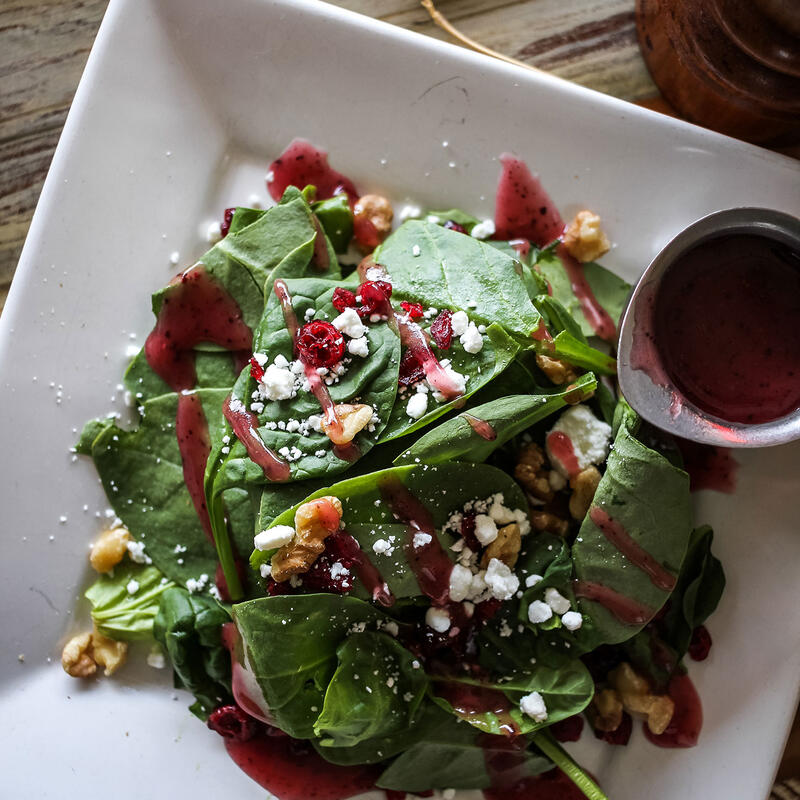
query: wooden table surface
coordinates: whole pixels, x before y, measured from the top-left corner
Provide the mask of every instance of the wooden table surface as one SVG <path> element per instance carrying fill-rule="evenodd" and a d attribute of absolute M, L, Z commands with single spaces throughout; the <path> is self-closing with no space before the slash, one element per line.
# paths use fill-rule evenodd
<path fill-rule="evenodd" d="M 0 304 L 2 308 L 35 206 L 75 90 L 108 0 L 2 0 L 0 7 L 0 187 Z M 666 110 L 640 56 L 635 33 L 634 0 L 440 0 L 435 5 L 460 31 L 494 50 L 583 85 L 661 110 Z M 452 39 L 435 25 L 417 0 L 333 0 L 338 5 L 441 39 Z M 779 777 L 800 776 L 800 721 L 796 720 L 793 735 L 786 750 Z M 780 788 L 774 798 L 794 797 Z"/>

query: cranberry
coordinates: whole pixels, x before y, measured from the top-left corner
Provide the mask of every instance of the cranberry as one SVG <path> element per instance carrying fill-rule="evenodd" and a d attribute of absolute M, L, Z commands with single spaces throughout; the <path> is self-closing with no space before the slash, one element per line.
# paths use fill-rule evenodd
<path fill-rule="evenodd" d="M 263 368 L 254 357 L 249 358 L 250 367 L 250 371 L 251 375 L 254 379 L 258 381 L 262 379 L 265 373 Z"/>
<path fill-rule="evenodd" d="M 627 712 L 623 712 L 621 723 L 615 731 L 603 731 L 595 730 L 595 737 L 610 744 L 623 746 L 627 745 L 631 735 L 632 729 L 632 718 Z"/>
<path fill-rule="evenodd" d="M 472 551 L 476 553 L 480 551 L 482 547 L 475 534 L 475 529 L 476 515 L 473 513 L 465 513 L 462 517 L 460 534 L 464 539 L 466 544 Z"/>
<path fill-rule="evenodd" d="M 444 228 L 457 232 L 462 233 L 466 233 L 466 229 L 461 225 L 452 220 L 446 220 L 443 225 Z"/>
<path fill-rule="evenodd" d="M 399 370 L 399 384 L 402 386 L 409 386 L 421 380 L 425 377 L 424 369 L 414 354 L 410 350 L 406 350 L 401 359 Z"/>
<path fill-rule="evenodd" d="M 221 236 L 224 238 L 228 234 L 235 211 L 235 207 L 225 208 L 224 214 L 223 221 L 220 227 Z"/>
<path fill-rule="evenodd" d="M 400 305 L 401 307 L 411 319 L 421 319 L 424 315 L 423 307 L 421 303 L 402 301 Z"/>
<path fill-rule="evenodd" d="M 355 307 L 357 304 L 355 294 L 349 290 L 339 287 L 337 287 L 334 291 L 332 302 L 335 309 L 340 312 L 344 312 L 346 308 Z"/>
<path fill-rule="evenodd" d="M 225 738 L 236 741 L 243 742 L 252 738 L 258 733 L 259 727 L 258 721 L 249 716 L 236 705 L 230 704 L 215 709 L 210 715 L 207 721 L 207 726 Z"/>
<path fill-rule="evenodd" d="M 360 548 L 356 540 L 346 532 L 336 531 L 327 537 L 325 541 L 325 550 L 316 560 L 308 572 L 302 575 L 304 589 L 313 591 L 330 592 L 340 594 L 346 594 L 352 590 L 355 568 L 360 556 Z M 338 572 L 335 577 L 332 572 L 332 566 L 339 562 L 348 572 Z"/>
<path fill-rule="evenodd" d="M 691 658 L 696 661 L 703 661 L 708 657 L 712 643 L 711 635 L 705 627 L 702 625 L 694 629 L 688 651 Z"/>
<path fill-rule="evenodd" d="M 345 343 L 342 334 L 330 322 L 313 320 L 302 326 L 298 332 L 296 342 L 298 351 L 303 361 L 314 367 L 331 367 L 341 359 L 345 351 Z"/>
<path fill-rule="evenodd" d="M 271 576 L 268 580 L 266 588 L 269 596 L 291 595 L 299 593 L 291 585 L 289 581 L 276 582 Z"/>
<path fill-rule="evenodd" d="M 560 742 L 574 742 L 579 740 L 583 730 L 584 724 L 584 719 L 580 714 L 576 714 L 553 724 L 550 729 L 556 739 Z"/>
<path fill-rule="evenodd" d="M 386 281 L 379 280 L 377 281 L 365 281 L 359 288 L 359 292 L 362 304 L 358 309 L 359 315 L 363 318 L 367 318 L 372 314 L 377 313 L 383 315 L 389 315 L 391 309 L 389 302 L 392 292 L 392 285 Z"/>
<path fill-rule="evenodd" d="M 447 309 L 443 309 L 439 314 L 432 324 L 430 331 L 435 343 L 440 349 L 447 350 L 451 345 L 453 335 L 452 320 L 452 312 Z"/>

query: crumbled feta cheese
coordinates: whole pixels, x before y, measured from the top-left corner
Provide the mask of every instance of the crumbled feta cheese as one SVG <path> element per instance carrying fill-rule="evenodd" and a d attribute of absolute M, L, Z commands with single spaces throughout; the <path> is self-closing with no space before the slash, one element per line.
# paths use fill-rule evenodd
<path fill-rule="evenodd" d="M 272 567 L 270 563 L 264 563 L 260 565 L 259 569 L 261 577 L 265 579 L 271 576 L 272 571 Z"/>
<path fill-rule="evenodd" d="M 486 513 L 499 525 L 505 525 L 515 521 L 515 512 L 504 505 L 504 494 L 498 493 L 491 498 L 491 504 Z"/>
<path fill-rule="evenodd" d="M 353 339 L 357 339 L 363 336 L 366 332 L 366 328 L 362 323 L 358 313 L 352 308 L 346 308 L 339 316 L 335 317 L 332 321 L 333 326 Z"/>
<path fill-rule="evenodd" d="M 561 620 L 562 623 L 565 628 L 570 631 L 574 631 L 580 629 L 582 625 L 582 616 L 580 613 L 573 611 L 568 611 L 562 615 Z"/>
<path fill-rule="evenodd" d="M 570 602 L 567 598 L 563 597 L 557 589 L 550 587 L 545 590 L 544 599 L 548 606 L 557 614 L 562 615 L 569 611 L 570 607 Z"/>
<path fill-rule="evenodd" d="M 389 621 L 384 623 L 382 627 L 383 631 L 392 636 L 397 637 L 399 633 L 399 627 L 397 623 L 393 621 Z"/>
<path fill-rule="evenodd" d="M 368 340 L 366 336 L 361 337 L 356 339 L 352 339 L 348 342 L 347 349 L 350 354 L 364 358 L 366 358 L 369 354 Z"/>
<path fill-rule="evenodd" d="M 519 587 L 519 579 L 511 570 L 507 565 L 498 559 L 492 558 L 489 563 L 484 579 L 491 592 L 493 597 L 500 600 L 506 600 L 511 599 Z"/>
<path fill-rule="evenodd" d="M 397 216 L 401 223 L 409 219 L 416 219 L 420 217 L 422 213 L 420 207 L 413 205 L 404 205 L 399 211 Z"/>
<path fill-rule="evenodd" d="M 427 625 L 435 631 L 439 633 L 444 633 L 450 628 L 451 620 L 449 613 L 446 609 L 442 608 L 430 607 L 426 613 L 425 620 Z"/>
<path fill-rule="evenodd" d="M 330 570 L 331 579 L 335 580 L 341 577 L 345 577 L 350 575 L 350 571 L 341 561 L 337 561 L 332 564 Z"/>
<path fill-rule="evenodd" d="M 292 372 L 275 364 L 268 366 L 260 382 L 265 398 L 273 401 L 289 399 L 293 397 L 295 393 L 295 378 Z"/>
<path fill-rule="evenodd" d="M 295 530 L 291 526 L 283 525 L 278 525 L 260 532 L 254 538 L 254 547 L 260 551 L 267 551 L 281 547 L 291 542 L 295 535 Z"/>
<path fill-rule="evenodd" d="M 391 543 L 385 539 L 382 538 L 375 541 L 372 546 L 373 552 L 379 555 L 391 555 L 394 549 Z"/>
<path fill-rule="evenodd" d="M 460 564 L 455 564 L 452 569 L 449 581 L 449 593 L 451 601 L 456 602 L 461 602 L 471 596 L 471 587 L 473 575 L 470 569 Z"/>
<path fill-rule="evenodd" d="M 278 367 L 283 369 L 289 367 L 289 361 L 281 353 L 275 356 L 273 363 Z"/>
<path fill-rule="evenodd" d="M 321 415 L 310 415 L 307 420 L 307 424 L 310 429 L 316 432 L 323 432 L 322 419 Z"/>
<path fill-rule="evenodd" d="M 412 254 L 415 258 L 416 257 L 420 256 L 421 252 L 420 246 L 416 244 L 412 246 Z"/>
<path fill-rule="evenodd" d="M 490 219 L 486 219 L 472 227 L 470 234 L 471 236 L 477 239 L 487 239 L 493 235 L 496 230 L 494 221 Z"/>
<path fill-rule="evenodd" d="M 159 646 L 155 646 L 147 655 L 146 662 L 150 667 L 157 669 L 163 669 L 166 665 L 165 655 Z"/>
<path fill-rule="evenodd" d="M 543 722 L 547 720 L 548 716 L 546 706 L 543 698 L 539 692 L 533 692 L 521 698 L 520 703 L 520 707 L 523 712 L 537 722 Z"/>
<path fill-rule="evenodd" d="M 469 318 L 465 311 L 457 311 L 452 315 L 451 322 L 452 331 L 455 336 L 460 336 L 466 332 L 469 324 Z"/>
<path fill-rule="evenodd" d="M 458 394 L 464 394 L 468 377 L 453 370 L 449 363 L 442 361 L 441 364 L 448 379 L 455 387 Z M 429 387 L 433 390 L 433 398 L 440 403 L 450 400 L 439 392 L 432 386 Z"/>
<path fill-rule="evenodd" d="M 482 545 L 486 546 L 496 539 L 498 534 L 498 530 L 497 525 L 491 517 L 485 514 L 478 514 L 475 519 L 475 536 Z"/>
<path fill-rule="evenodd" d="M 130 540 L 127 544 L 127 549 L 130 557 L 135 563 L 144 564 L 148 564 L 152 563 L 152 559 L 144 553 L 145 544 L 141 542 L 137 542 Z"/>
<path fill-rule="evenodd" d="M 577 463 L 582 471 L 592 464 L 599 465 L 607 458 L 612 430 L 610 426 L 596 417 L 588 406 L 579 403 L 563 412 L 545 439 L 548 457 L 555 468 L 565 477 L 571 477 L 569 470 L 550 449 L 549 442 L 550 433 L 561 432 L 569 438 Z"/>
<path fill-rule="evenodd" d="M 206 228 L 205 235 L 206 241 L 211 244 L 216 244 L 222 237 L 221 225 L 219 221 L 215 221 L 208 224 Z"/>
<path fill-rule="evenodd" d="M 433 537 L 429 534 L 420 532 L 414 535 L 412 540 L 412 544 L 415 549 L 421 548 L 431 543 Z"/>
<path fill-rule="evenodd" d="M 412 419 L 418 419 L 425 415 L 427 411 L 428 399 L 428 395 L 423 392 L 415 392 L 408 401 L 406 408 L 406 414 Z"/>
<path fill-rule="evenodd" d="M 483 338 L 474 323 L 470 322 L 465 332 L 460 337 L 460 341 L 465 351 L 471 354 L 476 354 L 481 351 L 483 344 Z"/>
<path fill-rule="evenodd" d="M 539 600 L 535 600 L 528 605 L 528 618 L 531 623 L 536 624 L 545 622 L 552 618 L 553 612 L 549 605 Z"/>
<path fill-rule="evenodd" d="M 126 587 L 128 594 L 133 595 L 137 593 L 140 587 L 139 581 L 132 579 L 128 582 Z"/>
<path fill-rule="evenodd" d="M 531 574 L 526 577 L 525 581 L 525 585 L 527 588 L 531 588 L 543 580 L 543 576 L 536 574 Z"/>

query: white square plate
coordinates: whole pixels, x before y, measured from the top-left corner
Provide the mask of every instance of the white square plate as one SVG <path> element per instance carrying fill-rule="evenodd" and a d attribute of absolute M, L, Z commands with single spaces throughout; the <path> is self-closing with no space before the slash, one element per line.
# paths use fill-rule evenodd
<path fill-rule="evenodd" d="M 565 215 L 584 205 L 601 213 L 616 247 L 606 261 L 631 281 L 676 231 L 707 212 L 735 205 L 762 205 L 800 213 L 798 163 L 540 74 L 520 70 L 449 45 L 307 0 L 112 0 L 53 161 L 0 325 L 3 557 L 0 687 L 6 734 L 0 758 L 3 792 L 7 797 L 66 798 L 216 797 L 261 798 L 264 793 L 229 762 L 219 740 L 188 714 L 186 694 L 170 701 L 169 676 L 132 663 L 115 679 L 83 685 L 65 676 L 58 664 L 61 643 L 86 621 L 73 611 L 87 579 L 86 546 L 102 524 L 94 512 L 106 508 L 91 465 L 67 453 L 84 421 L 118 407 L 126 348 L 141 343 L 152 324 L 148 297 L 176 271 L 168 259 L 177 250 L 186 265 L 204 250 L 197 226 L 256 193 L 265 199 L 264 166 L 296 135 L 329 149 L 332 163 L 366 189 L 384 191 L 395 200 L 490 213 L 501 151 L 514 151 L 538 172 Z M 797 521 L 800 445 L 766 451 L 743 453 L 738 492 L 733 496 L 697 495 L 697 516 L 717 529 L 716 549 L 729 575 L 728 592 L 709 626 L 716 643 L 707 662 L 691 666 L 706 709 L 700 746 L 690 751 L 658 750 L 637 731 L 626 749 L 600 745 L 587 733 L 573 751 L 596 775 L 614 800 L 765 797 L 797 699 L 800 670 L 800 533 Z"/>

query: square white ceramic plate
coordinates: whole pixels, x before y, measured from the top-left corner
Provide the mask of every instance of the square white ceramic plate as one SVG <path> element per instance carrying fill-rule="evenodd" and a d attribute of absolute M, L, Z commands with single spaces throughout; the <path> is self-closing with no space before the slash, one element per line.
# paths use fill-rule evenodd
<path fill-rule="evenodd" d="M 0 761 L 3 796 L 44 798 L 263 797 L 263 792 L 228 761 L 220 742 L 188 713 L 186 694 L 173 700 L 168 675 L 141 666 L 142 653 L 114 679 L 83 685 L 65 676 L 57 662 L 61 643 L 86 621 L 77 600 L 88 579 L 85 547 L 102 522 L 94 514 L 106 506 L 90 463 L 72 463 L 68 450 L 84 420 L 121 406 L 120 380 L 128 346 L 141 343 L 152 324 L 148 295 L 172 277 L 171 252 L 187 265 L 204 249 L 197 226 L 254 193 L 264 196 L 264 166 L 296 135 L 329 149 L 334 165 L 366 188 L 431 206 L 455 205 L 490 214 L 500 152 L 509 149 L 529 161 L 566 215 L 585 205 L 600 212 L 617 247 L 605 260 L 632 281 L 663 244 L 686 223 L 723 207 L 750 203 L 800 213 L 800 174 L 797 163 L 564 82 L 522 70 L 319 3 L 276 0 L 112 0 L 56 153 L 0 324 L 0 407 L 3 610 L 0 698 L 5 732 Z M 797 522 L 800 446 L 765 451 L 743 453 L 738 492 L 732 497 L 703 493 L 697 497 L 697 516 L 717 528 L 716 549 L 728 572 L 728 591 L 710 626 L 716 644 L 707 662 L 691 665 L 707 717 L 699 746 L 691 751 L 656 750 L 636 731 L 627 749 L 598 745 L 589 734 L 573 750 L 616 800 L 759 799 L 766 795 L 797 699 L 800 670 L 800 533 Z"/>

